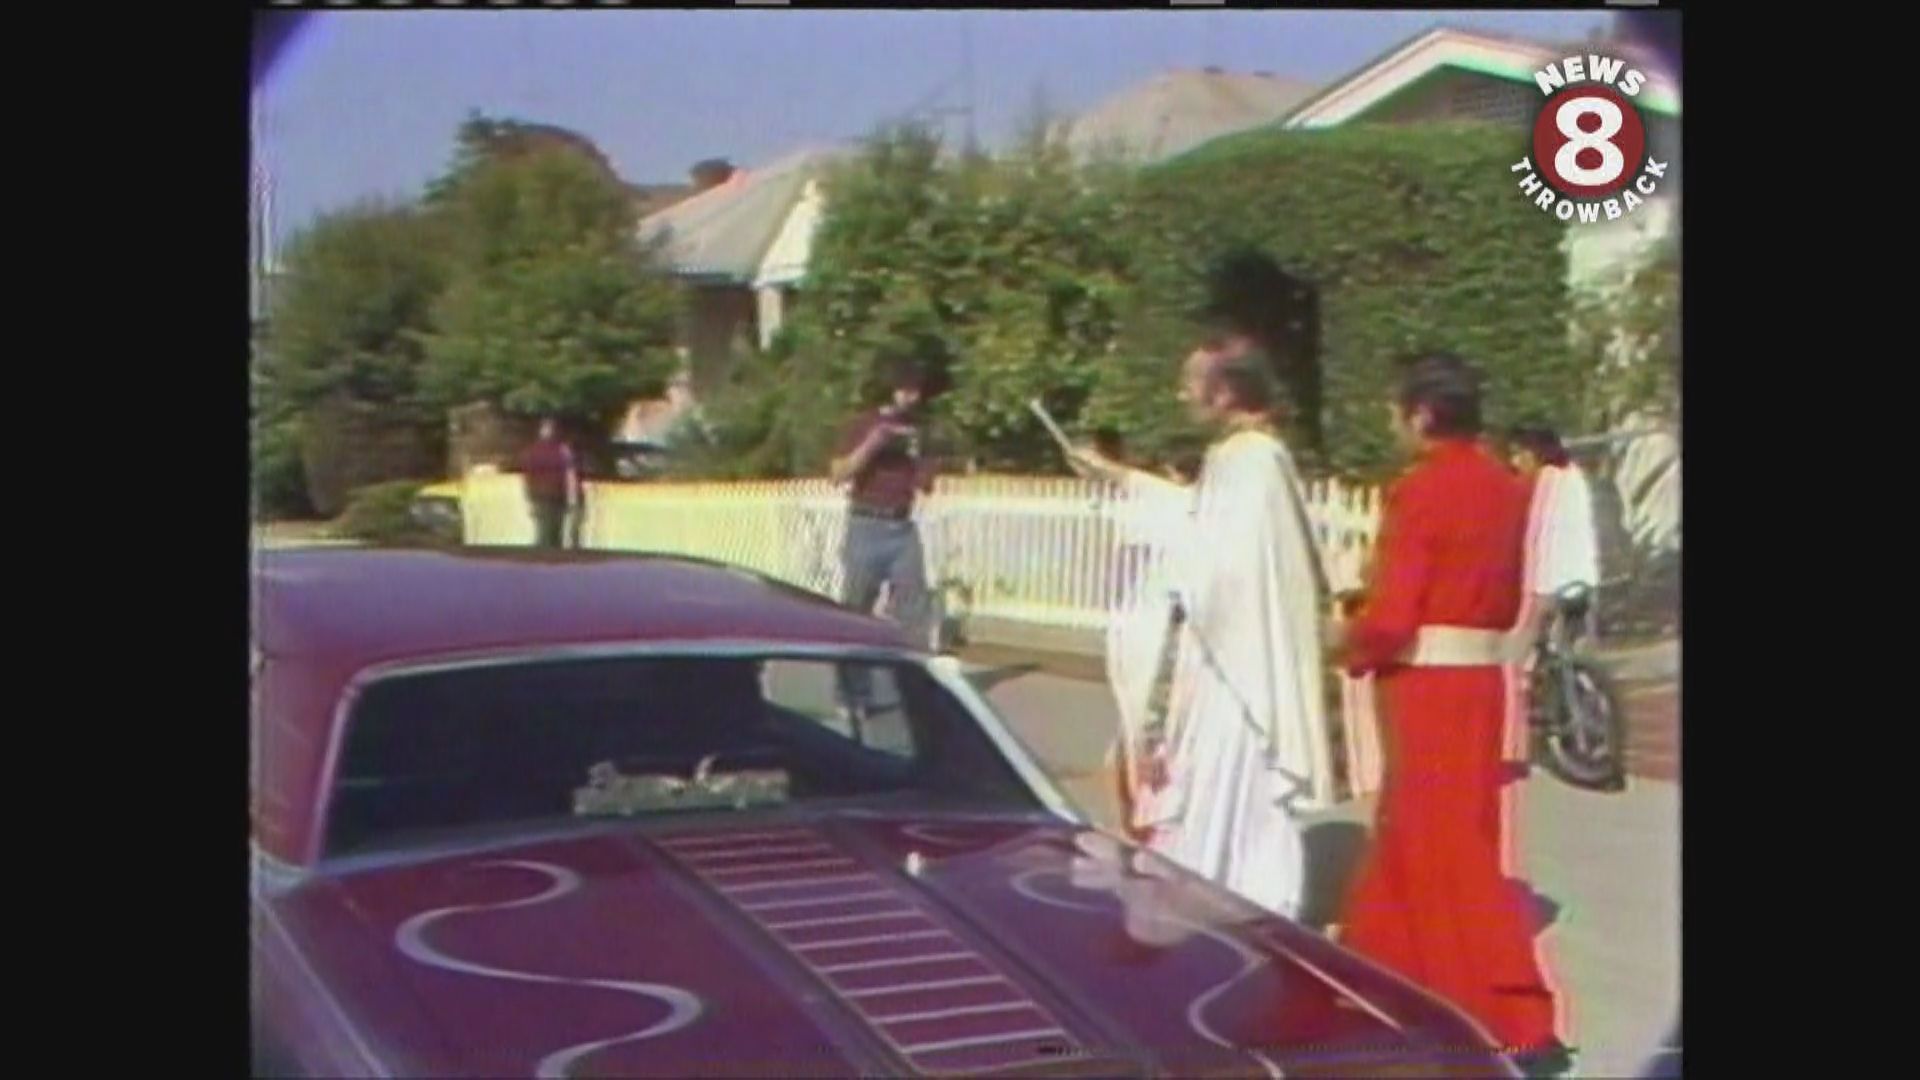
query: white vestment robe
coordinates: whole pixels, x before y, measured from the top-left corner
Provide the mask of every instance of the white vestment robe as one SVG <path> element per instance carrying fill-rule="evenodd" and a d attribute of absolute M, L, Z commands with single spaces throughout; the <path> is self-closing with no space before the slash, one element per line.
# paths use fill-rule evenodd
<path fill-rule="evenodd" d="M 1573 584 L 1583 584 L 1591 589 L 1598 587 L 1600 574 L 1597 538 L 1594 522 L 1591 491 L 1584 473 L 1576 466 L 1560 467 L 1548 466 L 1539 470 L 1529 521 L 1528 590 L 1533 596 L 1552 595 Z"/>
<path fill-rule="evenodd" d="M 1320 636 L 1323 606 L 1297 474 L 1285 445 L 1269 434 L 1249 430 L 1225 439 L 1210 449 L 1196 486 L 1185 489 L 1137 472 L 1127 478 L 1139 535 L 1154 545 L 1145 584 L 1109 631 L 1109 671 L 1122 723 L 1119 763 L 1133 794 L 1133 828 L 1149 831 L 1149 847 L 1271 911 L 1297 914 L 1304 874 L 1303 846 L 1294 813 L 1326 790 L 1330 769 Z M 1157 789 L 1137 783 L 1139 762 L 1132 760 L 1147 721 L 1159 659 L 1170 629 L 1176 651 L 1165 722 L 1167 783 Z M 1186 616 L 1183 626 L 1168 627 L 1175 596 Z"/>

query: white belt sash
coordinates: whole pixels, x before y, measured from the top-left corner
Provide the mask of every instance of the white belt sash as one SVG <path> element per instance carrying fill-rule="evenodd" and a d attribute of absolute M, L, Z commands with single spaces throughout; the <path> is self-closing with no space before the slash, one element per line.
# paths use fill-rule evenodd
<path fill-rule="evenodd" d="M 1504 666 L 1524 659 L 1524 640 L 1522 635 L 1505 630 L 1436 625 L 1420 627 L 1414 642 L 1402 657 L 1404 664 L 1416 667 L 1467 667 Z"/>

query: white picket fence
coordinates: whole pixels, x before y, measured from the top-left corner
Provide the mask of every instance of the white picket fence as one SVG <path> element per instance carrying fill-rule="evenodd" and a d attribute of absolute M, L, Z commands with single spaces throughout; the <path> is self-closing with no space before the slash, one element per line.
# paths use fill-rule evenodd
<path fill-rule="evenodd" d="M 1007 476 L 943 477 L 917 510 L 932 582 L 962 584 L 970 595 L 970 614 L 1037 625 L 1088 630 L 1102 630 L 1119 601 L 1129 567 L 1126 523 L 1138 510 L 1117 489 L 1092 481 Z M 581 541 L 586 548 L 688 555 L 728 562 L 830 596 L 841 595 L 840 549 L 846 522 L 846 495 L 822 478 L 770 482 L 589 484 Z M 1339 586 L 1355 583 L 1378 527 L 1379 490 L 1323 481 L 1308 485 L 1308 509 Z M 517 476 L 477 475 L 468 478 L 463 498 L 466 541 L 471 544 L 531 544 L 535 530 Z"/>

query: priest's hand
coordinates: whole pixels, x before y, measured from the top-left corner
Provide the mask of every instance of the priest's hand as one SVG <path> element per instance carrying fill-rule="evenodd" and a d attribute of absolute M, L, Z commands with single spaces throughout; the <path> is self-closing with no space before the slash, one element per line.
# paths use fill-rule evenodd
<path fill-rule="evenodd" d="M 1349 622 L 1338 614 L 1322 619 L 1321 638 L 1323 652 L 1330 657 L 1337 657 L 1344 653 L 1347 642 Z"/>

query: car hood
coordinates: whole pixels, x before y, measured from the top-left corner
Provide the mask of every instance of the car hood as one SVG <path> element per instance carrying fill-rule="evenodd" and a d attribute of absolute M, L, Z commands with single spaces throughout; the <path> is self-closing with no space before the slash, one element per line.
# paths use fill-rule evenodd
<path fill-rule="evenodd" d="M 839 812 L 716 826 L 672 825 L 622 828 L 427 858 L 313 879 L 271 902 L 287 941 L 298 943 L 376 1068 L 409 1075 L 897 1075 L 986 1071 L 1059 1075 L 1385 1075 L 1396 1066 L 1429 1076 L 1442 1059 L 1471 1073 L 1508 1075 L 1480 1032 L 1454 1010 L 1290 923 L 1270 916 L 1108 836 L 1050 819 Z"/>

